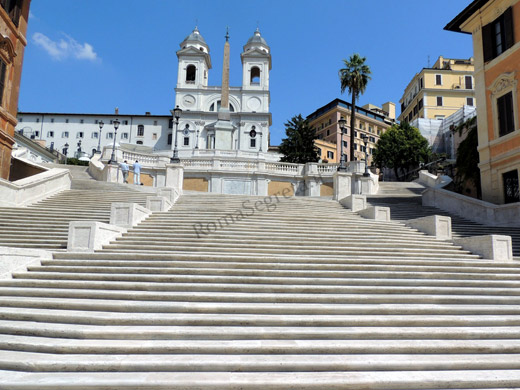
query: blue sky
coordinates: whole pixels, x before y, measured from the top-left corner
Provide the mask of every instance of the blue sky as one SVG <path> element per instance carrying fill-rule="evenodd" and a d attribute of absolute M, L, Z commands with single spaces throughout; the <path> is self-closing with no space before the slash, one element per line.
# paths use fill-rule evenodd
<path fill-rule="evenodd" d="M 372 72 L 372 78 L 360 100 L 360 105 L 368 103 L 379 105 L 388 101 L 397 103 L 410 79 L 422 68 L 433 64 L 439 55 L 456 58 L 468 58 L 472 56 L 471 36 L 444 31 L 443 27 L 469 4 L 471 0 L 325 0 L 319 1 L 293 0 L 190 0 L 32 0 L 19 103 L 19 111 L 78 113 L 110 113 L 118 106 L 120 114 L 143 114 L 147 111 L 165 116 L 174 105 L 174 91 L 177 75 L 177 52 L 180 43 L 197 25 L 209 46 L 213 65 L 209 80 L 210 85 L 220 85 L 225 28 L 229 25 L 231 50 L 231 85 L 238 86 L 242 83 L 240 55 L 243 46 L 258 26 L 271 49 L 273 67 L 270 75 L 272 124 L 271 143 L 278 144 L 284 135 L 284 122 L 300 113 L 305 116 L 336 98 L 351 99 L 347 94 L 341 95 L 338 74 L 343 60 L 356 52 L 366 57 Z"/>

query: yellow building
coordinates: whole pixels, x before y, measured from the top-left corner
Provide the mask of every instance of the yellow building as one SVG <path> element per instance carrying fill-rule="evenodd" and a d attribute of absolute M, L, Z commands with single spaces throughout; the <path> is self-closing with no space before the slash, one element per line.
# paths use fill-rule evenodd
<path fill-rule="evenodd" d="M 520 106 L 518 82 L 520 78 L 520 0 L 475 0 L 470 4 L 444 28 L 447 30 L 472 34 L 475 63 L 475 78 L 476 98 L 480 102 L 477 108 L 478 148 L 479 152 L 482 193 L 483 200 L 499 204 L 520 202 L 519 185 L 520 157 L 520 123 L 519 119 Z"/>
<path fill-rule="evenodd" d="M 398 117 L 399 121 L 410 122 L 416 118 L 437 119 L 443 119 L 454 113 L 465 105 L 475 106 L 474 83 L 473 75 L 474 67 L 473 58 L 467 59 L 448 59 L 440 56 L 432 68 L 424 68 L 414 76 L 406 88 L 400 101 L 401 107 L 401 113 Z"/>
<path fill-rule="evenodd" d="M 323 140 L 336 146 L 335 160 L 339 163 L 341 156 L 341 146 L 345 155 L 345 162 L 350 160 L 350 151 L 349 147 L 350 137 L 350 122 L 351 104 L 339 99 L 335 99 L 326 105 L 318 109 L 308 116 L 307 118 L 311 127 L 315 129 L 319 140 Z M 373 150 L 381 134 L 395 123 L 395 104 L 391 102 L 383 104 L 382 108 L 372 105 L 367 105 L 363 107 L 356 106 L 356 116 L 355 141 L 355 156 L 356 160 L 360 161 L 365 159 L 365 147 L 362 138 L 363 135 L 367 136 L 368 162 L 371 166 L 371 158 Z M 347 130 L 342 136 L 338 121 L 341 117 L 346 119 Z"/>
<path fill-rule="evenodd" d="M 317 147 L 319 152 L 321 162 L 334 163 L 338 163 L 339 159 L 337 153 L 337 147 L 336 143 L 329 142 L 322 139 L 316 139 L 314 143 Z"/>

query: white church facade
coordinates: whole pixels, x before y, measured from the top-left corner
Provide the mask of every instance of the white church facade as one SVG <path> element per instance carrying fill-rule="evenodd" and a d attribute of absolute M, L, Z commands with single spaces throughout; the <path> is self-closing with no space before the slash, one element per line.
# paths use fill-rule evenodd
<path fill-rule="evenodd" d="M 244 46 L 241 54 L 242 70 L 242 86 L 236 87 L 208 85 L 209 73 L 212 67 L 209 47 L 196 27 L 181 43 L 177 55 L 178 59 L 177 84 L 175 90 L 175 100 L 172 109 L 177 106 L 183 110 L 177 126 L 171 114 L 163 115 L 120 115 L 117 109 L 113 114 L 97 114 L 22 112 L 18 113 L 18 124 L 16 130 L 50 148 L 67 153 L 68 157 L 74 157 L 80 151 L 91 156 L 98 148 L 111 147 L 115 137 L 116 145 L 141 145 L 160 155 L 171 155 L 177 138 L 178 156 L 183 159 L 202 154 L 207 155 L 220 150 L 235 151 L 235 155 L 246 158 L 277 160 L 278 154 L 267 153 L 269 145 L 269 128 L 272 122 L 270 110 L 269 73 L 271 69 L 271 59 L 270 48 L 257 29 Z M 225 118 L 225 132 L 216 125 L 220 115 L 223 93 L 229 97 L 228 114 Z M 112 123 L 117 119 L 120 123 L 117 133 Z M 229 75 L 223 77 L 223 83 L 229 80 Z"/>

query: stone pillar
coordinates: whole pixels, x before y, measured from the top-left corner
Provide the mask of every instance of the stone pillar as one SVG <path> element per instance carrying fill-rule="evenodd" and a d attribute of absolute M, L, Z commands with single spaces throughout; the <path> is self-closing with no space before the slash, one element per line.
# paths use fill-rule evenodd
<path fill-rule="evenodd" d="M 334 192 L 333 199 L 338 201 L 352 194 L 352 190 L 351 186 L 352 182 L 352 174 L 348 172 L 338 172 L 333 173 L 333 182 Z"/>
<path fill-rule="evenodd" d="M 183 180 L 184 168 L 182 164 L 166 164 L 166 187 L 172 187 L 178 190 L 179 194 L 182 194 L 183 184 Z"/>
<path fill-rule="evenodd" d="M 111 204 L 111 209 L 110 224 L 116 226 L 122 227 L 128 229 L 136 225 L 146 218 L 147 216 L 151 214 L 150 210 L 136 203 L 115 202 Z"/>

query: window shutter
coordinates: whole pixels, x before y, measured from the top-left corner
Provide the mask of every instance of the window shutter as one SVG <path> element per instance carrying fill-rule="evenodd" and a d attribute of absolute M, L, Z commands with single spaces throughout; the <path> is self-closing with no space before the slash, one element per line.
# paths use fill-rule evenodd
<path fill-rule="evenodd" d="M 491 23 L 483 27 L 482 32 L 483 46 L 484 62 L 487 62 L 493 59 L 493 23 Z"/>
<path fill-rule="evenodd" d="M 515 42 L 514 41 L 514 32 L 513 19 L 512 8 L 510 7 L 503 13 L 504 26 L 505 44 L 504 51 L 513 46 Z"/>

